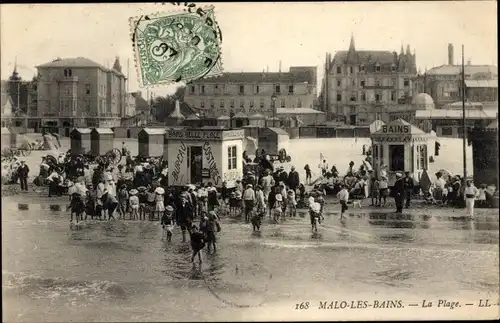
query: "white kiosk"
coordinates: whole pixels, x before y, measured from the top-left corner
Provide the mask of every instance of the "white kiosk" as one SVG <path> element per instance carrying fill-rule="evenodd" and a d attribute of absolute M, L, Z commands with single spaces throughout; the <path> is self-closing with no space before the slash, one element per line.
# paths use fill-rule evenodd
<path fill-rule="evenodd" d="M 372 144 L 373 167 L 377 176 L 379 176 L 379 171 L 382 165 L 387 166 L 387 170 L 389 186 L 393 186 L 395 179 L 395 174 L 399 172 L 403 173 L 408 170 L 412 175 L 415 181 L 419 182 L 423 170 L 428 169 L 429 161 L 429 150 L 435 147 L 429 147 L 429 142 L 431 135 L 426 133 L 418 128 L 401 119 L 397 119 L 385 125 L 382 125 L 381 129 L 371 134 Z"/>
<path fill-rule="evenodd" d="M 168 155 L 168 184 L 174 186 L 183 186 L 189 184 L 206 183 L 210 182 L 217 187 L 222 187 L 223 180 L 227 182 L 227 187 L 231 188 L 236 186 L 236 180 L 242 179 L 243 171 L 243 140 L 245 135 L 244 130 L 240 129 L 236 130 L 228 130 L 217 128 L 188 129 L 182 128 L 166 130 L 166 135 Z"/>

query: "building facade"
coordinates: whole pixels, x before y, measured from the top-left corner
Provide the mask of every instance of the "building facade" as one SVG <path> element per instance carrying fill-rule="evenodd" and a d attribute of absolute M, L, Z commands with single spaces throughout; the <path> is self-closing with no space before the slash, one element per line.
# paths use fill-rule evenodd
<path fill-rule="evenodd" d="M 306 108 L 311 109 L 315 108 L 317 91 L 316 87 L 317 67 L 290 67 L 289 72 L 270 73 L 266 72 L 258 73 L 226 73 L 217 77 L 198 80 L 188 85 L 183 100 L 206 117 L 212 117 L 229 116 L 231 112 L 235 114 L 242 113 L 248 116 L 259 114 L 269 117 L 276 116 L 277 108 L 300 109 Z"/>
<path fill-rule="evenodd" d="M 423 74 L 417 76 L 416 81 L 416 86 L 418 91 L 428 93 L 433 99 L 437 108 L 443 108 L 448 104 L 461 100 L 462 78 L 462 66 L 454 61 L 454 49 L 453 44 L 448 44 L 448 64 L 435 67 L 427 71 Z M 491 102 L 498 101 L 498 84 L 497 86 L 498 74 L 497 67 L 492 65 L 473 65 L 469 60 L 464 67 L 464 71 L 466 83 L 466 97 L 476 102 Z"/>
<path fill-rule="evenodd" d="M 332 59 L 330 53 L 326 53 L 325 74 L 320 95 L 323 106 L 322 110 L 328 113 L 328 118 L 351 125 L 370 124 L 375 120 L 380 119 L 380 114 L 389 111 L 394 107 L 411 101 L 414 91 L 413 80 L 417 74 L 415 53 L 411 53 L 409 44 L 404 53 L 402 45 L 400 53 L 387 51 L 356 51 L 354 39 L 352 36 L 348 51 L 338 51 Z"/>
<path fill-rule="evenodd" d="M 29 117 L 36 113 L 37 105 L 37 76 L 34 76 L 32 80 L 27 81 L 22 79 L 17 70 L 16 66 L 8 80 L 2 80 L 0 85 L 1 93 L 2 115 L 2 124 L 12 127 L 25 127 L 26 123 L 30 121 Z M 8 117 L 3 111 L 10 111 L 10 115 Z M 10 107 L 5 107 L 6 104 Z"/>
<path fill-rule="evenodd" d="M 108 127 L 119 126 L 121 118 L 127 114 L 127 106 L 126 77 L 121 71 L 121 67 L 118 56 L 111 70 L 87 58 L 79 57 L 77 58 L 57 59 L 51 62 L 37 66 L 39 75 L 38 84 L 38 93 L 37 115 L 40 119 L 41 127 L 60 127 L 68 129 L 72 127 Z"/>

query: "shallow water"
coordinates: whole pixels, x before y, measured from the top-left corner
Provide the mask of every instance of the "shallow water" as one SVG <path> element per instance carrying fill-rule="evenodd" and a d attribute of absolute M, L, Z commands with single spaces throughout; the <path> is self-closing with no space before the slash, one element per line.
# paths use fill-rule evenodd
<path fill-rule="evenodd" d="M 378 213 L 353 214 L 341 222 L 333 209 L 316 235 L 312 234 L 307 217 L 290 218 L 278 226 L 265 219 L 261 234 L 252 234 L 250 226 L 233 219 L 223 219 L 217 254 L 203 254 L 202 266 L 191 264 L 189 244 L 182 244 L 179 229 L 175 229 L 172 243 L 160 242 L 161 232 L 158 222 L 120 221 L 113 222 L 87 221 L 84 225 L 70 227 L 63 200 L 53 199 L 49 205 L 45 198 L 32 197 L 30 201 L 20 204 L 4 198 L 2 208 L 2 261 L 4 319 L 10 321 L 145 321 L 243 320 L 266 319 L 267 312 L 269 319 L 296 319 L 302 315 L 293 311 L 293 306 L 301 300 L 399 298 L 406 301 L 432 297 L 452 297 L 456 299 L 476 301 L 480 297 L 498 300 L 498 217 L 479 214 L 474 222 L 448 214 L 418 215 L 399 219 L 390 214 Z"/>

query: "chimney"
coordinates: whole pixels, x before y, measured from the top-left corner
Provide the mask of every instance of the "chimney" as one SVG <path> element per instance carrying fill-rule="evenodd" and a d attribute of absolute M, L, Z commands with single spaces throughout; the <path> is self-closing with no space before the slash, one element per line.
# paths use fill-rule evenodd
<path fill-rule="evenodd" d="M 454 44 L 450 43 L 448 45 L 448 65 L 454 65 L 454 50 L 453 45 Z"/>

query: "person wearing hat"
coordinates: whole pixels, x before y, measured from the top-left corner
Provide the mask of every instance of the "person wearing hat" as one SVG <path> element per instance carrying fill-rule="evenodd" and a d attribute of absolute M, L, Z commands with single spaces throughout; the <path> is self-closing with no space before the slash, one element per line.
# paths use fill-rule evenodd
<path fill-rule="evenodd" d="M 176 216 L 176 223 L 180 226 L 182 233 L 182 241 L 186 243 L 186 231 L 190 231 L 192 226 L 193 218 L 193 214 L 192 205 L 189 201 L 190 195 L 187 191 L 183 191 L 179 196 L 179 198 L 175 200 L 176 206 L 175 204 Z"/>
<path fill-rule="evenodd" d="M 396 182 L 395 182 L 393 190 L 396 207 L 396 213 L 402 213 L 403 206 L 404 202 L 404 195 L 405 191 L 404 180 L 402 175 L 399 171 L 396 174 Z"/>
<path fill-rule="evenodd" d="M 138 194 L 138 190 L 136 189 L 131 189 L 129 193 L 129 203 L 131 211 L 130 218 L 128 219 L 132 220 L 132 217 L 135 221 L 138 217 L 139 219 L 139 207 L 140 203 L 139 198 L 137 195 Z"/>
<path fill-rule="evenodd" d="M 104 189 L 101 199 L 103 203 L 103 208 L 107 213 L 108 217 L 108 221 L 110 221 L 112 217 L 114 221 L 115 220 L 114 213 L 118 205 L 118 201 L 114 195 L 110 194 L 107 190 L 108 189 Z"/>
<path fill-rule="evenodd" d="M 17 172 L 19 177 L 21 190 L 26 191 L 28 191 L 28 186 L 27 182 L 29 171 L 30 171 L 24 160 L 21 160 L 20 162 L 20 166 L 18 167 Z"/>
<path fill-rule="evenodd" d="M 409 208 L 410 206 L 411 198 L 413 191 L 414 187 L 414 183 L 413 179 L 410 175 L 410 171 L 405 171 L 405 176 L 403 177 L 404 187 L 404 192 L 405 208 Z"/>
<path fill-rule="evenodd" d="M 285 211 L 290 217 L 294 216 L 295 218 L 296 214 L 296 208 L 297 204 L 295 196 L 295 191 L 291 189 L 290 188 L 287 192 L 286 199 L 286 204 L 285 202 L 286 207 Z"/>
<path fill-rule="evenodd" d="M 479 191 L 473 184 L 471 180 L 466 180 L 466 185 L 464 191 L 466 207 L 467 213 L 470 219 L 474 219 L 474 208 L 475 200 L 479 195 Z"/>
<path fill-rule="evenodd" d="M 174 210 L 172 206 L 168 205 L 165 207 L 165 211 L 163 214 L 161 218 L 161 223 L 163 231 L 162 238 L 162 242 L 166 233 L 167 237 L 167 241 L 170 242 L 173 234 L 173 216 Z"/>
<path fill-rule="evenodd" d="M 274 204 L 272 208 L 273 220 L 277 223 L 279 223 L 280 218 L 282 217 L 283 211 L 283 199 L 282 195 L 278 193 L 275 197 L 275 200 Z"/>
<path fill-rule="evenodd" d="M 296 170 L 294 166 L 292 166 L 290 171 L 288 175 L 287 183 L 290 189 L 296 192 L 297 189 L 300 183 L 300 179 L 299 174 Z"/>
<path fill-rule="evenodd" d="M 247 184 L 247 187 L 243 195 L 244 206 L 245 218 L 245 222 L 248 223 L 250 219 L 250 214 L 252 211 L 255 205 L 256 195 L 255 197 L 255 192 L 253 189 L 253 185 L 251 184 Z"/>
<path fill-rule="evenodd" d="M 127 186 L 128 185 L 124 184 L 119 188 L 118 195 L 118 208 L 120 219 L 125 219 L 128 203 L 127 205 L 129 198 L 129 194 L 127 190 Z"/>
<path fill-rule="evenodd" d="M 378 205 L 381 206 L 385 206 L 387 202 L 387 198 L 389 194 L 388 181 L 388 180 L 387 176 L 381 176 L 381 178 L 379 182 L 379 196 Z M 383 199 L 383 203 L 382 205 L 382 201 Z"/>
<path fill-rule="evenodd" d="M 215 232 L 219 232 L 221 228 L 220 229 L 220 225 L 218 222 L 218 217 L 215 211 L 210 211 L 206 220 L 206 224 L 204 228 L 207 245 L 207 250 L 209 254 L 211 252 L 211 248 L 212 246 L 215 254 L 217 246 L 216 243 L 217 241 Z"/>
<path fill-rule="evenodd" d="M 262 215 L 266 213 L 266 200 L 263 193 L 262 187 L 263 186 L 257 185 L 255 191 L 256 205 L 257 213 L 260 215 Z"/>

